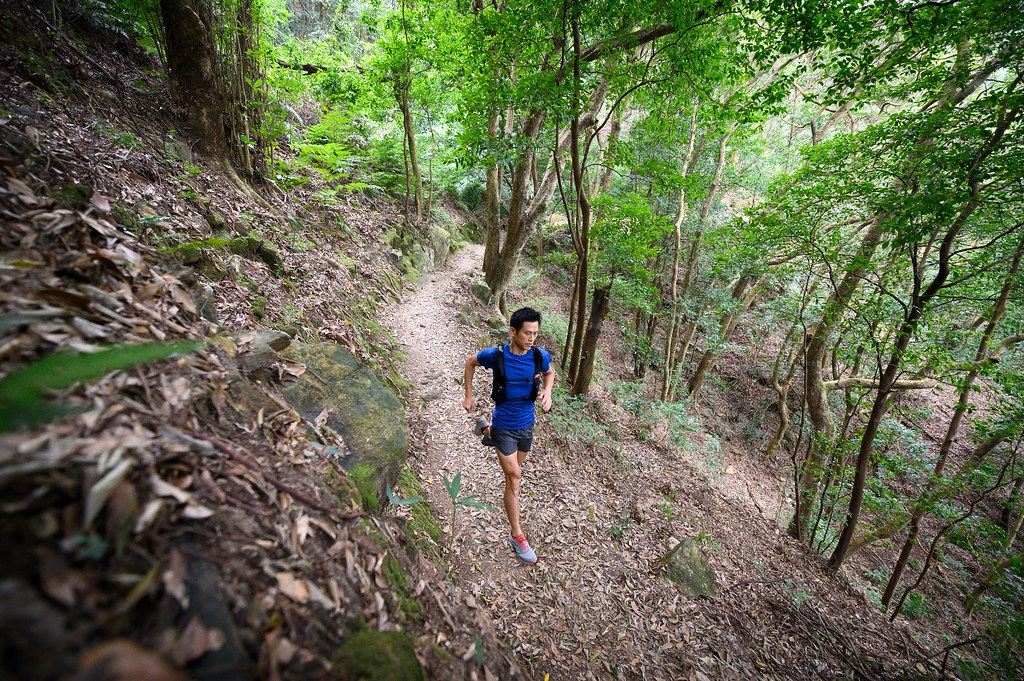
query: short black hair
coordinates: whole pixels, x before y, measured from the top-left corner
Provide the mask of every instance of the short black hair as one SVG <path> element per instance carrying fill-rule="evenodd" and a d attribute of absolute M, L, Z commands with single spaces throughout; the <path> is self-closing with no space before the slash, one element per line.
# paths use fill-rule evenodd
<path fill-rule="evenodd" d="M 515 311 L 511 316 L 509 325 L 517 331 L 521 330 L 524 322 L 531 322 L 535 321 L 541 323 L 541 312 L 529 307 L 524 307 Z"/>

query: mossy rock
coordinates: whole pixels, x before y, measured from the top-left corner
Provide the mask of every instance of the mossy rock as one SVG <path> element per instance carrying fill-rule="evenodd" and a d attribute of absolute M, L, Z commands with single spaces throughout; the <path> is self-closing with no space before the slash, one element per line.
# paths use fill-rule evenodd
<path fill-rule="evenodd" d="M 356 632 L 336 652 L 333 669 L 336 677 L 339 681 L 426 681 L 427 677 L 415 654 L 415 648 L 407 635 L 399 632 L 385 632 L 368 629 Z"/>
<path fill-rule="evenodd" d="M 230 240 L 229 247 L 232 253 L 246 258 L 263 262 L 276 274 L 282 273 L 284 269 L 284 263 L 276 249 L 261 238 L 251 234 L 242 237 L 238 237 Z"/>
<path fill-rule="evenodd" d="M 403 260 L 403 264 L 408 261 L 419 273 L 428 272 L 443 267 L 447 262 L 451 248 L 451 236 L 446 230 L 436 225 L 431 225 L 426 238 L 411 245 L 407 251 L 409 256 L 407 260 Z"/>
<path fill-rule="evenodd" d="M 492 294 L 490 287 L 484 280 L 479 279 L 471 283 L 471 291 L 476 298 L 483 304 L 485 305 L 489 304 Z"/>
<path fill-rule="evenodd" d="M 680 542 L 662 558 L 663 576 L 677 585 L 685 592 L 692 596 L 714 597 L 716 593 L 716 575 L 704 557 L 697 542 L 693 539 L 687 538 Z"/>
<path fill-rule="evenodd" d="M 115 221 L 125 229 L 131 232 L 137 231 L 140 225 L 139 220 L 132 208 L 121 202 L 113 202 L 111 205 L 111 214 Z"/>
<path fill-rule="evenodd" d="M 74 208 L 81 210 L 88 207 L 93 193 L 92 187 L 88 185 L 76 182 L 68 182 L 58 191 L 57 195 L 58 199 Z"/>
<path fill-rule="evenodd" d="M 408 428 L 403 406 L 396 396 L 364 365 L 348 351 L 332 343 L 294 343 L 281 354 L 289 359 L 305 364 L 309 368 L 295 384 L 285 390 L 284 396 L 295 410 L 312 422 L 325 408 L 329 410 L 326 425 L 341 435 L 350 454 L 342 460 L 342 464 L 349 472 L 359 467 L 360 477 L 368 478 L 360 485 L 361 496 L 375 499 L 381 505 L 386 499 L 385 486 L 394 486 L 407 455 L 408 445 Z M 377 506 L 368 502 L 370 508 Z"/>
<path fill-rule="evenodd" d="M 206 221 L 214 232 L 224 232 L 227 228 L 227 224 L 225 219 L 217 210 L 210 209 L 205 215 Z"/>

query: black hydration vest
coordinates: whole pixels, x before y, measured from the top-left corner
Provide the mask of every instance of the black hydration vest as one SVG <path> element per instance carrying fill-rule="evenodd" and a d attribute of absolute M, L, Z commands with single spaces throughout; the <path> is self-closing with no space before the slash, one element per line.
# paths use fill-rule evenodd
<path fill-rule="evenodd" d="M 496 405 L 507 401 L 506 390 L 508 379 L 505 371 L 503 346 L 496 347 L 495 364 L 493 371 L 493 382 L 491 396 Z M 534 373 L 530 396 L 522 401 L 535 402 L 539 394 L 541 383 L 541 370 L 543 359 L 539 348 L 533 346 Z"/>

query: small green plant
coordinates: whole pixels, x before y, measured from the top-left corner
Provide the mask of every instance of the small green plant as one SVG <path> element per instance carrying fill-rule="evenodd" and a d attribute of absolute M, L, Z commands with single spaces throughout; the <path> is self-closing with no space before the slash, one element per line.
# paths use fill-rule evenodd
<path fill-rule="evenodd" d="M 394 507 L 403 507 L 412 505 L 423 500 L 423 496 L 418 495 L 413 497 L 403 498 L 397 495 L 393 490 L 389 483 L 385 489 L 388 500 Z"/>
<path fill-rule="evenodd" d="M 460 471 L 450 480 L 442 474 L 442 481 L 450 497 L 452 504 L 452 511 L 449 538 L 449 543 L 445 553 L 450 554 L 451 547 L 454 539 L 455 530 L 456 514 L 459 506 L 464 506 L 492 511 L 493 507 L 476 500 L 478 495 L 473 495 L 460 497 L 459 494 L 461 489 L 462 479 L 462 473 Z"/>
<path fill-rule="evenodd" d="M 194 249 L 215 248 L 226 246 L 231 243 L 231 239 L 223 238 L 214 237 L 196 241 L 192 241 L 176 244 L 163 246 L 159 246 L 158 250 L 165 252 L 176 253 Z M 156 218 L 150 218 L 151 221 Z"/>
<path fill-rule="evenodd" d="M 667 521 L 671 523 L 674 513 L 669 503 L 664 502 L 655 506 L 660 509 L 665 515 Z"/>
<path fill-rule="evenodd" d="M 917 619 L 930 617 L 931 613 L 931 608 L 929 604 L 929 598 L 924 594 L 915 592 L 908 595 L 901 608 L 901 613 L 909 619 Z"/>
<path fill-rule="evenodd" d="M 624 537 L 626 531 L 636 526 L 636 523 L 630 518 L 625 510 L 623 510 L 617 523 L 612 525 L 609 529 L 609 534 L 615 539 L 620 539 Z"/>
<path fill-rule="evenodd" d="M 117 146 L 126 149 L 140 149 L 142 145 L 136 135 L 129 131 L 122 131 L 113 125 L 100 123 L 94 126 L 95 132 L 104 136 Z"/>
<path fill-rule="evenodd" d="M 864 574 L 869 580 L 876 584 L 882 584 L 888 582 L 890 575 L 889 569 L 882 567 L 877 569 L 865 569 Z"/>
<path fill-rule="evenodd" d="M 697 543 L 701 545 L 705 545 L 714 548 L 715 546 L 715 541 L 712 536 L 705 531 L 700 529 L 694 539 Z"/>
<path fill-rule="evenodd" d="M 555 389 L 552 396 L 554 407 L 548 415 L 548 420 L 552 425 L 558 435 L 564 439 L 574 439 L 588 445 L 604 444 L 608 442 L 607 432 L 605 428 L 588 417 L 588 409 L 586 401 L 583 397 L 571 395 L 562 390 Z"/>
<path fill-rule="evenodd" d="M 787 595 L 794 610 L 798 612 L 804 603 L 812 598 L 812 595 L 798 588 L 793 580 L 787 579 L 783 584 L 783 588 Z"/>

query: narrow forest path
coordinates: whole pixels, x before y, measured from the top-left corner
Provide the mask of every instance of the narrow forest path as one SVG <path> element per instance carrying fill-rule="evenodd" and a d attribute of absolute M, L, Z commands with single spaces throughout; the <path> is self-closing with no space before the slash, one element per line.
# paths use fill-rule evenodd
<path fill-rule="evenodd" d="M 524 465 L 521 493 L 522 525 L 540 560 L 533 566 L 521 566 L 505 542 L 508 525 L 502 506 L 503 478 L 493 449 L 483 447 L 472 432 L 475 416 L 464 413 L 461 379 L 465 356 L 497 341 L 488 329 L 467 326 L 465 311 L 474 307 L 469 285 L 482 263 L 483 246 L 470 245 L 455 253 L 445 268 L 429 274 L 403 302 L 387 311 L 383 320 L 407 355 L 401 372 L 413 385 L 407 409 L 412 434 L 410 464 L 422 481 L 445 533 L 446 558 L 461 598 L 470 608 L 482 608 L 505 638 L 530 678 L 553 681 L 595 679 L 806 679 L 848 674 L 863 650 L 879 656 L 890 650 L 888 623 L 851 588 L 825 574 L 820 560 L 785 537 L 773 520 L 745 499 L 729 492 L 728 475 L 708 471 L 697 444 L 685 453 L 648 432 L 641 441 L 636 421 L 607 398 L 593 404 L 614 434 L 587 446 L 573 445 L 574 455 L 559 447 L 552 419 L 561 417 L 563 432 L 586 422 L 587 414 L 539 414 L 534 447 Z M 660 558 L 678 539 L 695 538 L 717 576 L 720 591 L 715 599 L 690 598 L 661 577 Z M 474 495 L 494 510 L 458 507 L 453 537 L 448 531 L 453 506 L 441 479 L 462 473 L 461 496 Z M 490 371 L 477 370 L 474 391 L 479 403 L 489 407 Z M 557 351 L 557 340 L 543 334 L 538 344 Z"/>

